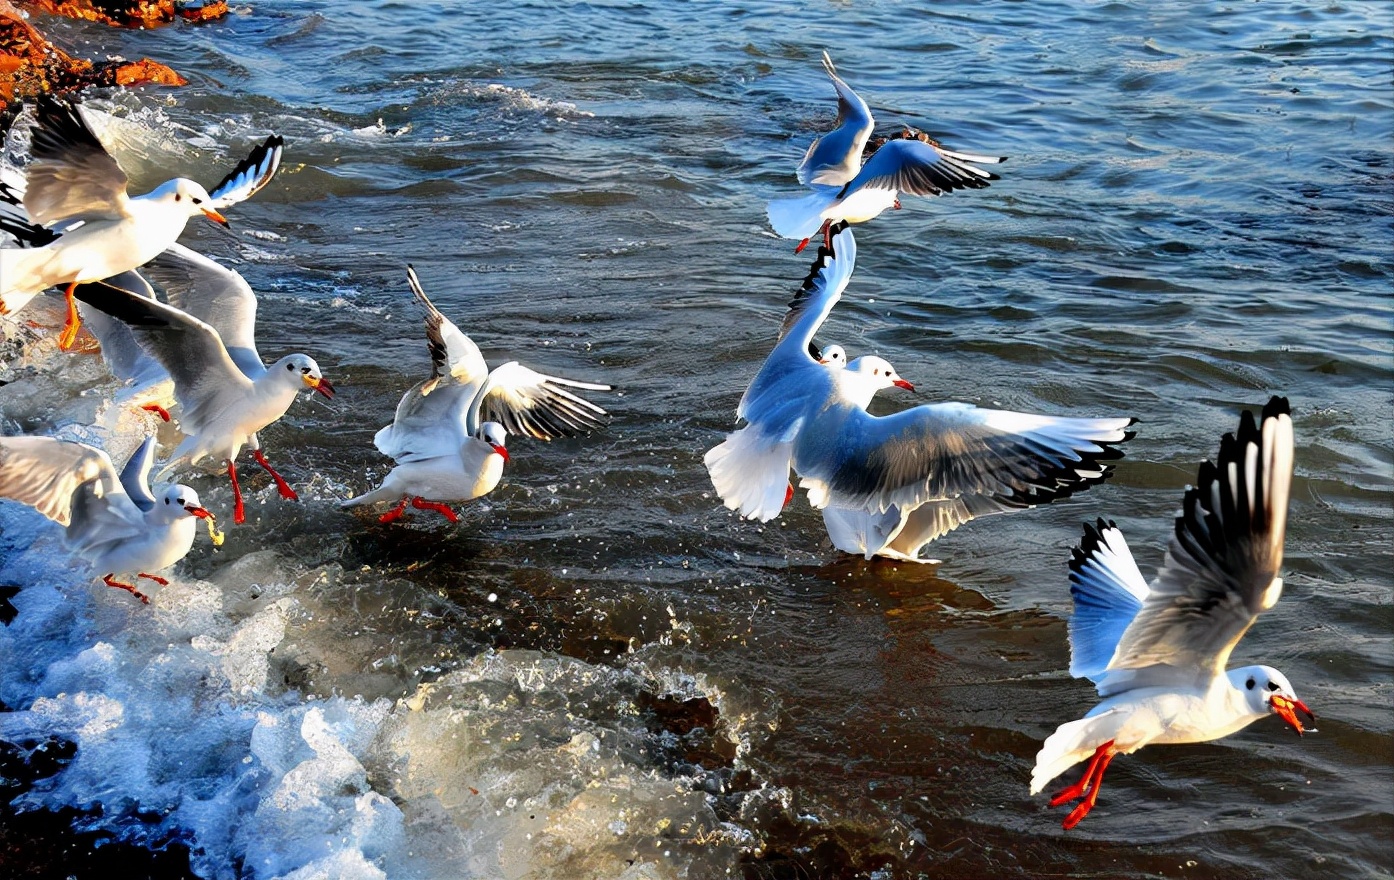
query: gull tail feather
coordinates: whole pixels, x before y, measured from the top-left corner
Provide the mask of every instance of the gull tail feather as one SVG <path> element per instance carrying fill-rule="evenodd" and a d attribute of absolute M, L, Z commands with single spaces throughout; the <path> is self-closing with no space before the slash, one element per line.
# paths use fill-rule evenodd
<path fill-rule="evenodd" d="M 363 494 L 339 503 L 340 508 L 346 508 L 361 505 L 369 505 L 384 502 L 396 502 L 402 498 L 403 493 L 397 490 L 388 488 L 385 482 L 382 486 Z"/>
<path fill-rule="evenodd" d="M 809 238 L 818 232 L 823 222 L 822 213 L 837 202 L 838 187 L 819 188 L 807 196 L 797 198 L 772 200 L 767 207 L 768 220 L 775 232 L 783 238 L 798 239 Z"/>
<path fill-rule="evenodd" d="M 1047 784 L 1074 765 L 1090 757 L 1100 745 L 1113 740 L 1126 717 L 1115 710 L 1109 710 L 1099 714 L 1063 724 L 1044 742 L 1036 757 L 1029 793 L 1034 795 L 1042 791 Z"/>
<path fill-rule="evenodd" d="M 0 248 L 0 302 L 4 313 L 16 313 L 48 286 L 36 268 L 51 257 L 51 249 L 47 247 L 32 248 Z"/>
<path fill-rule="evenodd" d="M 787 492 L 792 443 L 770 438 L 749 427 L 730 433 L 723 442 L 707 452 L 704 461 L 716 490 L 726 507 L 739 511 L 742 516 L 764 522 L 776 518 L 783 508 Z"/>

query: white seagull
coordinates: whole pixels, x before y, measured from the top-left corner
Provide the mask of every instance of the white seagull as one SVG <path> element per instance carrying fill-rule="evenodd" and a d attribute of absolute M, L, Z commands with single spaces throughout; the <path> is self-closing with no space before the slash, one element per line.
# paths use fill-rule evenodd
<path fill-rule="evenodd" d="M 433 305 L 426 295 L 412 266 L 407 267 L 408 280 L 415 298 L 424 311 L 427 340 L 432 360 L 432 376 L 405 393 L 399 404 L 392 424 L 378 431 L 373 441 L 381 452 L 398 462 L 379 488 L 343 502 L 342 507 L 397 501 L 397 507 L 379 517 L 383 523 L 401 518 L 409 499 L 417 509 L 435 510 L 454 522 L 459 518 L 445 502 L 464 502 L 484 495 L 496 488 L 509 455 L 505 445 L 508 432 L 545 440 L 584 433 L 603 424 L 607 411 L 573 394 L 565 388 L 608 391 L 609 385 L 581 382 L 545 375 L 512 361 L 489 370 L 479 348 Z"/>
<path fill-rule="evenodd" d="M 297 501 L 298 495 L 272 467 L 262 451 L 257 432 L 283 416 L 299 391 L 309 389 L 332 399 L 334 390 L 313 358 L 301 353 L 284 356 L 268 367 L 263 364 L 255 344 L 256 296 L 241 275 L 187 248 L 174 244 L 146 269 L 164 285 L 170 297 L 169 305 L 117 287 L 81 285 L 75 293 L 82 302 L 125 323 L 142 349 L 162 365 L 174 383 L 174 397 L 179 407 L 178 426 L 185 437 L 162 470 L 167 471 L 184 461 L 194 465 L 208 455 L 225 462 L 234 493 L 234 523 L 245 522 L 244 505 L 234 462 L 244 444 L 252 448 L 255 461 L 272 476 L 281 497 Z"/>
<path fill-rule="evenodd" d="M 77 285 L 115 276 L 144 264 L 176 242 L 190 217 L 200 214 L 227 226 L 219 210 L 245 198 L 269 180 L 279 162 L 282 142 L 279 136 L 269 138 L 210 194 L 199 183 L 183 178 L 171 179 L 143 196 L 127 195 L 128 178 L 93 133 L 75 104 L 42 95 L 38 100 L 23 205 L 31 221 L 49 229 L 54 239 L 28 248 L 0 248 L 0 315 L 19 311 L 35 295 L 54 285 L 66 285 L 68 317 L 58 345 L 66 350 L 74 343 L 80 324 L 73 297 Z"/>
<path fill-rule="evenodd" d="M 1104 772 L 1115 755 L 1132 753 L 1149 744 L 1203 742 L 1224 737 L 1267 715 L 1277 715 L 1300 734 L 1305 732 L 1296 712 L 1315 718 L 1280 671 L 1261 665 L 1225 670 L 1232 651 L 1260 613 L 1274 607 L 1282 592 L 1281 566 L 1294 453 L 1292 423 L 1287 399 L 1274 396 L 1263 409 L 1260 424 L 1245 410 L 1236 435 L 1223 435 L 1217 464 L 1201 464 L 1195 488 L 1188 488 L 1163 565 L 1149 589 L 1121 533 L 1111 522 L 1085 527 L 1084 541 L 1072 554 L 1070 579 L 1075 608 L 1069 627 L 1072 654 L 1071 675 L 1092 678 L 1103 700 L 1082 719 L 1060 726 L 1039 751 L 1029 791 L 1034 795 L 1062 772 L 1086 758 L 1092 758 L 1081 780 L 1051 800 L 1052 807 L 1085 797 L 1066 817 L 1063 828 L 1072 828 L 1095 806 Z"/>
<path fill-rule="evenodd" d="M 799 181 L 815 190 L 808 196 L 770 201 L 767 212 L 772 228 L 783 238 L 802 239 L 795 252 L 801 251 L 813 235 L 823 232 L 826 245 L 830 239 L 829 225 L 841 221 L 860 223 L 872 219 L 888 208 L 899 208 L 899 193 L 934 197 L 963 188 L 984 188 L 999 177 L 976 166 L 1002 163 L 1008 158 L 950 151 L 927 137 L 910 136 L 887 139 L 863 165 L 863 153 L 875 123 L 868 106 L 838 75 L 825 51 L 822 61 L 838 95 L 838 116 L 834 130 L 816 140 L 808 149 L 797 171 Z"/>
<path fill-rule="evenodd" d="M 197 519 L 207 519 L 214 543 L 222 543 L 211 513 L 201 506 L 197 493 L 187 485 L 171 485 L 157 498 L 151 493 L 148 477 L 153 457 L 154 437 L 148 438 L 118 476 L 107 453 L 85 444 L 46 437 L 0 437 L 0 496 L 26 504 L 66 528 L 65 540 L 109 586 L 125 590 L 148 604 L 148 598 L 132 584 L 118 580 L 117 575 L 132 575 L 164 585 L 169 581 L 153 573 L 181 560 L 193 546 Z"/>
<path fill-rule="evenodd" d="M 842 294 L 852 272 L 857 249 L 850 228 L 835 230 L 831 248 L 822 247 L 811 273 L 791 305 L 778 342 L 743 397 L 736 414 L 748 423 L 706 454 L 704 461 L 726 507 L 764 522 L 777 516 L 792 494 L 788 471 L 793 467 L 814 508 L 833 507 L 876 514 L 973 496 L 1016 507 L 1059 492 L 1061 486 L 1096 482 L 1104 470 L 1100 462 L 1120 455 L 1114 446 L 1128 438 L 1129 418 L 1097 419 L 1060 418 L 984 409 L 961 403 L 928 404 L 881 418 L 865 412 L 876 391 L 893 386 L 912 388 L 883 358 L 860 357 L 840 369 L 811 356 L 812 338 Z"/>

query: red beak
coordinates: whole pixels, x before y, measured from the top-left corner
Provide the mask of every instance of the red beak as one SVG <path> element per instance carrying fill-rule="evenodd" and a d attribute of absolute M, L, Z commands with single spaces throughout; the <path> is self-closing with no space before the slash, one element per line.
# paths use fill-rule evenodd
<path fill-rule="evenodd" d="M 912 392 L 915 390 L 913 385 L 909 381 L 899 378 L 893 381 L 893 385 Z"/>
<path fill-rule="evenodd" d="M 322 378 L 316 379 L 308 375 L 303 377 L 305 384 L 329 399 L 333 398 L 335 391 L 332 385 L 327 379 Z"/>
<path fill-rule="evenodd" d="M 1315 715 L 1300 699 L 1289 699 L 1281 695 L 1275 694 L 1270 699 L 1270 706 L 1274 712 L 1300 735 L 1311 729 L 1305 729 L 1295 713 L 1300 710 L 1314 723 Z"/>
<path fill-rule="evenodd" d="M 511 460 L 508 452 L 504 446 L 500 445 L 491 444 L 494 452 L 501 456 L 506 462 Z"/>
<path fill-rule="evenodd" d="M 212 518 L 212 513 L 205 508 L 189 505 L 185 506 L 186 511 L 196 518 L 205 519 Z"/>
<path fill-rule="evenodd" d="M 209 219 L 229 229 L 230 225 L 226 218 L 219 212 L 210 208 L 206 208 L 202 211 Z"/>

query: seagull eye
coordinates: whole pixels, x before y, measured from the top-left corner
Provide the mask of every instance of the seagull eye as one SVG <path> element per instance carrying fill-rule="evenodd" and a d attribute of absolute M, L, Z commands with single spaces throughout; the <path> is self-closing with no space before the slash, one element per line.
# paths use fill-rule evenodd
<path fill-rule="evenodd" d="M 170 500 L 169 498 L 165 498 L 164 500 L 167 506 L 168 505 L 170 504 Z"/>
<path fill-rule="evenodd" d="M 294 369 L 294 364 L 287 363 L 287 370 L 289 371 L 293 371 Z"/>
<path fill-rule="evenodd" d="M 1246 688 L 1250 690 L 1254 689 L 1256 684 L 1255 680 L 1251 676 L 1246 682 Z"/>
<path fill-rule="evenodd" d="M 175 199 L 173 199 L 177 202 L 182 200 L 182 194 L 176 192 Z"/>

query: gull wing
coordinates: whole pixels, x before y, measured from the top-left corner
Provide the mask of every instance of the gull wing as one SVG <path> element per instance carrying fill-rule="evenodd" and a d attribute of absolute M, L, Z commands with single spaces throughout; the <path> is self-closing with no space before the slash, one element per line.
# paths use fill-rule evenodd
<path fill-rule="evenodd" d="M 874 120 L 867 104 L 838 75 L 826 51 L 822 55 L 824 68 L 832 82 L 838 97 L 838 114 L 834 130 L 815 140 L 808 149 L 796 172 L 800 184 L 842 185 L 854 178 L 860 169 L 863 151 L 874 127 Z"/>
<path fill-rule="evenodd" d="M 151 491 L 149 477 L 154 460 L 156 438 L 151 434 L 142 444 L 126 463 L 119 476 L 119 481 L 126 494 L 143 513 L 155 508 L 156 500 Z"/>
<path fill-rule="evenodd" d="M 924 196 L 939 195 L 959 189 L 988 187 L 988 181 L 1000 179 L 996 174 L 984 170 L 959 157 L 965 155 L 946 150 L 914 138 L 897 138 L 886 142 L 862 167 L 856 177 L 845 186 L 839 198 L 856 189 L 879 189 Z"/>
<path fill-rule="evenodd" d="M 95 498 L 118 504 L 123 494 L 119 479 L 107 454 L 89 445 L 46 437 L 0 437 L 0 497 L 12 499 L 34 508 L 46 517 L 66 527 L 72 523 L 73 494 L 88 483 Z"/>
<path fill-rule="evenodd" d="M 1149 685 L 1161 678 L 1202 682 L 1223 674 L 1232 650 L 1260 613 L 1274 607 L 1282 592 L 1281 567 L 1293 464 L 1293 432 L 1288 400 L 1274 396 L 1264 408 L 1259 423 L 1245 410 L 1237 433 L 1223 435 L 1217 462 L 1201 464 L 1196 486 L 1187 490 L 1164 563 L 1134 620 L 1124 632 L 1100 690 L 1114 693 L 1144 678 Z M 1115 671 L 1142 675 L 1118 675 L 1114 685 Z"/>
<path fill-rule="evenodd" d="M 127 177 L 90 129 L 77 104 L 42 94 L 37 100 L 36 124 L 32 130 L 31 152 L 33 159 L 27 170 L 27 188 L 22 202 L 31 219 L 42 225 L 68 219 L 116 219 L 128 216 Z"/>
<path fill-rule="evenodd" d="M 281 162 L 284 140 L 280 135 L 272 135 L 254 149 L 250 155 L 239 163 L 218 185 L 209 190 L 212 208 L 219 209 L 229 207 L 247 199 L 269 183 L 277 171 Z"/>
<path fill-rule="evenodd" d="M 246 377 L 253 380 L 267 372 L 255 343 L 257 297 L 247 282 L 239 273 L 182 245 L 176 243 L 145 266 L 145 271 L 166 290 L 170 305 L 215 329 L 229 356 Z"/>
<path fill-rule="evenodd" d="M 448 456 L 458 456 L 461 445 L 472 435 L 466 428 L 466 419 L 477 392 L 473 386 L 450 384 L 437 386 L 437 379 L 430 379 L 422 382 L 407 392 L 400 401 L 392 424 L 381 429 L 374 437 L 375 446 L 384 454 L 401 463 Z"/>
<path fill-rule="evenodd" d="M 101 355 L 113 376 L 124 382 L 130 382 L 139 388 L 168 378 L 164 368 L 141 348 L 130 327 L 123 322 L 82 302 L 80 308 L 84 327 L 99 341 Z M 102 296 L 101 289 L 119 288 L 151 300 L 155 298 L 153 289 L 139 273 L 133 270 L 91 284 L 78 286 L 79 292 L 86 288 L 88 296 Z"/>
<path fill-rule="evenodd" d="M 1114 523 L 1099 519 L 1095 525 L 1085 524 L 1082 544 L 1073 549 L 1069 567 L 1074 610 L 1069 623 L 1069 637 L 1071 648 L 1071 676 L 1102 681 L 1124 632 L 1136 616 L 1149 592 L 1149 587 L 1138 569 L 1125 539 Z"/>
<path fill-rule="evenodd" d="M 0 232 L 12 238 L 23 248 L 32 248 L 44 246 L 60 238 L 59 233 L 32 222 L 23 206 L 22 196 L 6 183 L 0 180 Z"/>
<path fill-rule="evenodd" d="M 432 359 L 431 383 L 435 383 L 446 377 L 452 383 L 479 387 L 486 381 L 489 371 L 486 363 L 477 345 L 438 310 L 426 295 L 412 266 L 407 265 L 408 278 L 414 297 L 423 310 L 428 344 Z M 429 388 L 424 393 L 431 393 Z"/>
<path fill-rule="evenodd" d="M 516 362 L 508 362 L 494 369 L 475 398 L 466 420 L 466 428 L 471 435 L 485 421 L 498 422 L 510 434 L 549 440 L 559 437 L 580 435 L 605 424 L 608 414 L 604 409 L 566 390 L 570 388 L 599 391 L 611 391 L 610 385 L 575 381 L 539 373 Z"/>
<path fill-rule="evenodd" d="M 831 249 L 820 245 L 807 275 L 795 297 L 791 300 L 779 334 L 780 341 L 793 334 L 792 344 L 807 350 L 811 356 L 814 349 L 813 338 L 843 294 L 855 267 L 856 255 L 856 243 L 850 226 L 844 221 L 830 228 Z"/>
<path fill-rule="evenodd" d="M 893 505 L 905 508 L 967 494 L 982 495 L 1010 504 L 1044 503 L 1106 479 L 1109 468 L 1103 462 L 1123 455 L 1115 446 L 1133 436 L 1126 429 L 1135 421 L 1127 418 L 1091 419 L 1053 417 L 978 408 L 963 402 L 924 405 L 886 417 L 875 417 L 854 406 L 830 407 L 801 437 L 794 464 L 815 506 L 833 505 L 881 511 Z"/>
<path fill-rule="evenodd" d="M 209 422 L 230 405 L 252 393 L 252 383 L 233 362 L 214 328 L 174 307 L 123 290 L 84 285 L 75 292 L 78 299 L 126 323 L 143 349 L 164 366 L 174 383 L 176 400 L 180 407 L 180 430 L 190 436 L 201 433 Z"/>

